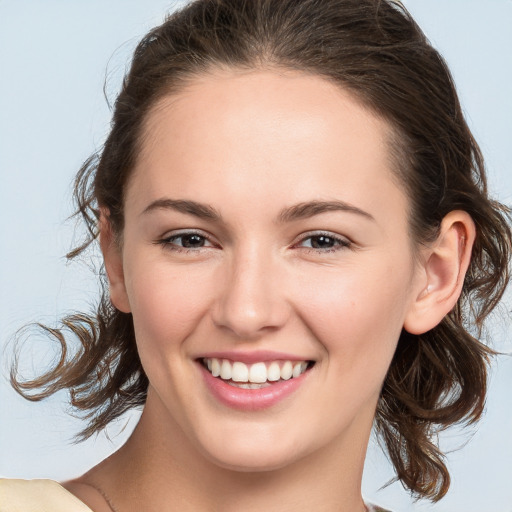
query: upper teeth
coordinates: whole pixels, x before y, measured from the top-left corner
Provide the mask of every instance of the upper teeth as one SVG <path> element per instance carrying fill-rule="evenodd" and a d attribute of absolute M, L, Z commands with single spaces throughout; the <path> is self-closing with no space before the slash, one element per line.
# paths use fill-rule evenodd
<path fill-rule="evenodd" d="M 258 362 L 249 366 L 242 362 L 236 361 L 234 362 L 226 359 L 206 358 L 203 361 L 214 377 L 219 377 L 224 380 L 231 380 L 237 382 L 264 383 L 268 381 L 273 382 L 277 381 L 281 379 L 288 380 L 293 377 L 297 377 L 304 373 L 308 365 L 308 361 L 282 361 L 280 362 L 276 361 L 268 363 L 262 362 Z"/>

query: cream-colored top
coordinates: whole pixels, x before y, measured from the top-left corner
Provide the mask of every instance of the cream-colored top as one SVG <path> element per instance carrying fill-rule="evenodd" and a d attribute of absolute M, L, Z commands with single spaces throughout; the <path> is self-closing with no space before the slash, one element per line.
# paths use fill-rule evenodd
<path fill-rule="evenodd" d="M 0 512 L 94 512 L 77 498 L 55 481 L 47 479 L 21 480 L 20 479 L 0 479 Z"/>
<path fill-rule="evenodd" d="M 21 480 L 22 479 L 4 479 L 0 478 L 0 512 L 94 512 L 77 498 L 61 486 L 58 482 L 47 479 Z M 385 510 L 378 507 L 367 504 L 368 512 L 386 512 Z"/>

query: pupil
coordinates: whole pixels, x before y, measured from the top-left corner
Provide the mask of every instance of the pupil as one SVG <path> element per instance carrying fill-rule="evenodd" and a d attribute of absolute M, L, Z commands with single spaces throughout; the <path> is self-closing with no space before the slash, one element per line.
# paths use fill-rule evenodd
<path fill-rule="evenodd" d="M 329 248 L 333 246 L 334 241 L 331 237 L 322 235 L 318 235 L 320 236 L 313 237 L 312 240 L 312 247 L 317 248 L 324 248 L 329 247 Z"/>
<path fill-rule="evenodd" d="M 201 247 L 205 244 L 204 243 L 203 237 L 199 235 L 187 235 L 182 237 L 182 246 L 188 248 Z"/>

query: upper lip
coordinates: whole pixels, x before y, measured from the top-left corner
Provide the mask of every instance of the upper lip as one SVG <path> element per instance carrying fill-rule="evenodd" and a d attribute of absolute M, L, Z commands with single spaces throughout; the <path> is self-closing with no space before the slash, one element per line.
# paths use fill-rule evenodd
<path fill-rule="evenodd" d="M 259 362 L 275 361 L 279 360 L 290 361 L 310 361 L 311 358 L 299 356 L 295 354 L 286 353 L 282 352 L 258 350 L 259 351 L 208 351 L 198 356 L 197 359 L 207 359 L 211 358 L 224 359 L 241 362 L 248 364 Z"/>

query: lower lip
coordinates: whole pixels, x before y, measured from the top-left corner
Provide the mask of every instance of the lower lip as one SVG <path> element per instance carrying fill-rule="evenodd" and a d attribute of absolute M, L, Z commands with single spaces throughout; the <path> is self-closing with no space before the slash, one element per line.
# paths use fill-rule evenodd
<path fill-rule="evenodd" d="M 297 377 L 292 378 L 288 380 L 281 380 L 259 389 L 246 389 L 233 386 L 227 383 L 221 379 L 213 376 L 201 363 L 198 363 L 207 387 L 213 396 L 221 403 L 231 408 L 246 411 L 256 411 L 266 409 L 272 407 L 281 402 L 298 390 L 304 381 L 309 370 Z"/>

